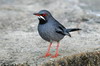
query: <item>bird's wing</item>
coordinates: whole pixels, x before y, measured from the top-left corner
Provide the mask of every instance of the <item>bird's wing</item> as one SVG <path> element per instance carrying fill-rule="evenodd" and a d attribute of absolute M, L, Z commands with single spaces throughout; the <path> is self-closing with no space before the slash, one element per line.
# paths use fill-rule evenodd
<path fill-rule="evenodd" d="M 67 36 L 71 37 L 70 32 L 69 34 L 69 30 L 68 32 L 67 30 L 63 25 L 59 24 L 56 29 L 56 32 L 63 35 L 69 35 Z"/>
<path fill-rule="evenodd" d="M 55 28 L 56 33 L 62 34 L 63 35 L 67 35 L 71 37 L 70 33 L 67 31 L 65 27 L 56 20 L 55 22 L 56 30 Z"/>
<path fill-rule="evenodd" d="M 55 30 L 57 33 L 64 35 L 66 35 L 66 31 L 65 33 L 66 28 L 62 25 L 58 25 Z"/>

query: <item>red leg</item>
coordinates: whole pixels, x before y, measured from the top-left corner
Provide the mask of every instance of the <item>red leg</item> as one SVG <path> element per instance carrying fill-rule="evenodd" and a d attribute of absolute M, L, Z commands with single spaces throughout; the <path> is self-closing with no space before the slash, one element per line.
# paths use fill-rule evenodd
<path fill-rule="evenodd" d="M 47 57 L 51 55 L 50 53 L 50 49 L 52 44 L 51 42 L 46 53 L 45 56 L 42 57 Z"/>
<path fill-rule="evenodd" d="M 58 56 L 60 55 L 58 53 L 59 41 L 56 48 L 56 52 L 54 56 L 50 56 L 53 58 L 57 57 Z"/>

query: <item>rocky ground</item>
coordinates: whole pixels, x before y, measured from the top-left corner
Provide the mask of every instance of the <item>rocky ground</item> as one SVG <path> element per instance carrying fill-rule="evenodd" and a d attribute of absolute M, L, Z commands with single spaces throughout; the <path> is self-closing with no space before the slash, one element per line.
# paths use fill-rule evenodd
<path fill-rule="evenodd" d="M 78 27 L 82 29 L 79 33 L 77 32 L 72 33 L 71 32 L 72 36 L 71 38 L 67 36 L 60 42 L 59 53 L 62 55 L 57 58 L 64 56 L 68 56 L 70 55 L 79 53 L 84 52 L 96 51 L 100 51 L 100 15 L 86 8 L 87 9 L 83 8 L 86 7 L 84 3 L 82 1 L 74 0 L 52 0 L 8 0 L 0 0 L 0 64 L 4 63 L 8 64 L 8 63 L 12 64 L 25 63 L 27 62 L 29 65 L 34 66 L 37 64 L 41 64 L 49 60 L 51 60 L 53 59 L 49 57 L 47 58 L 38 58 L 41 56 L 45 53 L 49 44 L 49 43 L 43 40 L 39 35 L 37 31 L 38 20 L 36 16 L 33 15 L 34 12 L 37 12 L 44 9 L 49 10 L 55 18 L 67 28 L 72 28 L 77 27 L 77 26 L 80 22 L 80 24 Z M 54 43 L 52 48 L 51 51 L 54 55 L 56 44 L 57 43 Z"/>

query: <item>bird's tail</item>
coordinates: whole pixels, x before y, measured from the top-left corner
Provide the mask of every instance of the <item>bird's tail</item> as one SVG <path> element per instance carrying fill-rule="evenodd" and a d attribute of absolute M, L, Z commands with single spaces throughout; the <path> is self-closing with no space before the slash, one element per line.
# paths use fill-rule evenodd
<path fill-rule="evenodd" d="M 76 28 L 72 28 L 70 29 L 66 29 L 67 34 L 70 38 L 71 36 L 69 32 L 78 31 L 82 29 Z"/>
<path fill-rule="evenodd" d="M 67 29 L 67 32 L 70 32 L 82 30 L 78 28 L 70 28 L 72 29 Z"/>

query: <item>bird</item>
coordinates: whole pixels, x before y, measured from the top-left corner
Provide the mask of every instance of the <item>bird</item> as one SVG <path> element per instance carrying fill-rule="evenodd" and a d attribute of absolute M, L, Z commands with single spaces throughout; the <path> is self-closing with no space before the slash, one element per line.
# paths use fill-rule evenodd
<path fill-rule="evenodd" d="M 60 39 L 61 41 L 64 37 L 64 36 L 68 35 L 70 38 L 71 36 L 70 32 L 81 30 L 80 28 L 71 28 L 67 29 L 54 18 L 51 13 L 47 10 L 40 10 L 39 12 L 35 13 L 33 13 L 33 15 L 38 16 L 39 23 L 38 24 L 38 32 L 41 37 L 45 40 L 49 42 L 50 42 L 49 46 L 46 53 L 43 57 L 46 57 L 51 56 L 53 58 L 57 58 L 55 57 L 59 56 L 58 48 L 60 43 Z M 50 49 L 52 45 L 53 42 L 57 42 L 56 50 L 54 55 L 53 56 L 50 52 Z"/>

